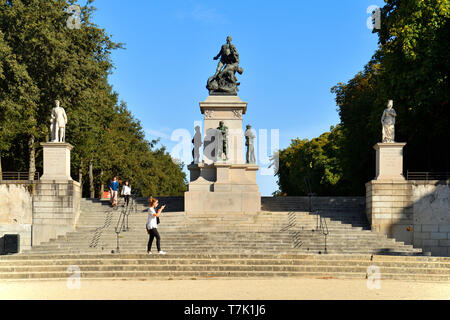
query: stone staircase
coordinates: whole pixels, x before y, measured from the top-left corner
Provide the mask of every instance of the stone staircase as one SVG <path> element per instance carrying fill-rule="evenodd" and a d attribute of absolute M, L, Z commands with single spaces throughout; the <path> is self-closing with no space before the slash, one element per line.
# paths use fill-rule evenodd
<path fill-rule="evenodd" d="M 162 249 L 167 252 L 166 256 L 157 255 L 154 243 L 152 256 L 145 255 L 148 236 L 145 229 L 147 216 L 145 199 L 138 199 L 134 211 L 130 213 L 128 223 L 129 230 L 119 234 L 119 250 L 117 250 L 117 236 L 115 229 L 121 210 L 112 210 L 107 202 L 82 199 L 81 212 L 76 231 L 36 247 L 19 255 L 0 257 L 0 279 L 44 279 L 67 278 L 69 266 L 77 266 L 81 271 L 81 278 L 156 278 L 289 277 L 302 277 L 367 278 L 369 266 L 378 266 L 384 279 L 450 281 L 450 258 L 431 257 L 423 256 L 421 250 L 370 231 L 363 215 L 337 207 L 312 213 L 301 211 L 263 211 L 254 215 L 212 213 L 205 215 L 186 214 L 178 209 L 183 209 L 181 198 L 159 198 L 161 204 L 166 203 L 168 210 L 162 215 L 159 229 L 162 239 Z M 328 228 L 325 251 L 325 237 L 318 226 L 320 222 Z M 281 210 L 286 209 L 274 203 L 274 209 Z"/>

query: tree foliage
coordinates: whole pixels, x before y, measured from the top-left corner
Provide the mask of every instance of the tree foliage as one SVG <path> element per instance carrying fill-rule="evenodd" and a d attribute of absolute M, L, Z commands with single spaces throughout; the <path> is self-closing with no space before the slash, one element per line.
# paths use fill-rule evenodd
<path fill-rule="evenodd" d="M 66 24 L 69 14 L 65 11 L 75 0 L 1 0 L 0 5 L 0 154 L 4 171 L 32 171 L 35 161 L 37 170 L 42 172 L 42 159 L 38 143 L 49 141 L 50 113 L 56 99 L 60 100 L 69 118 L 66 134 L 68 141 L 75 146 L 72 153 L 72 173 L 80 172 L 87 175 L 88 164 L 92 163 L 96 174 L 95 183 L 97 189 L 114 175 L 130 181 L 142 195 L 170 195 L 183 193 L 186 184 L 185 177 L 180 166 L 175 164 L 164 149 L 155 149 L 155 143 L 147 142 L 139 122 L 132 116 L 125 103 L 119 103 L 117 94 L 108 83 L 108 76 L 114 68 L 111 58 L 111 51 L 124 47 L 119 43 L 115 43 L 104 30 L 92 22 L 92 15 L 95 9 L 90 0 L 81 9 L 81 29 L 69 29 Z M 84 190 L 88 190 L 87 181 L 83 180 Z"/>
<path fill-rule="evenodd" d="M 394 107 L 398 115 L 396 126 L 396 141 L 407 143 L 404 159 L 404 170 L 415 171 L 450 172 L 450 149 L 447 144 L 450 140 L 449 85 L 450 55 L 449 45 L 450 41 L 450 0 L 385 0 L 386 4 L 381 11 L 381 30 L 375 30 L 379 39 L 379 48 L 363 70 L 346 83 L 340 83 L 331 89 L 335 95 L 341 122 L 339 126 L 343 137 L 336 146 L 341 149 L 336 160 L 347 183 L 338 185 L 326 193 L 335 194 L 347 193 L 363 195 L 365 191 L 365 183 L 375 177 L 375 152 L 372 147 L 381 140 L 381 116 L 389 99 L 394 100 Z M 304 190 L 289 187 L 287 194 L 292 195 L 304 194 Z M 325 176 L 325 171 L 323 176 L 314 177 L 316 186 Z M 285 190 L 285 183 L 280 179 L 280 190 Z M 307 160 L 302 160 L 307 167 Z M 295 146 L 291 145 L 287 150 Z"/>

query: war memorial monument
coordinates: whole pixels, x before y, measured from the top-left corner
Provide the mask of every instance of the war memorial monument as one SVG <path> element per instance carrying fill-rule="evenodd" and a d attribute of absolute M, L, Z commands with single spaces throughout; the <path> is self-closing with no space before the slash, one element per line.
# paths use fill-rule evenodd
<path fill-rule="evenodd" d="M 31 195 L 23 188 L 0 186 L 0 190 L 9 196 L 0 198 L 3 212 L 0 221 L 0 235 L 20 234 L 20 254 L 0 257 L 0 265 L 10 268 L 8 272 L 0 271 L 0 279 L 65 279 L 71 265 L 79 265 L 82 277 L 110 279 L 151 278 L 165 279 L 293 277 L 326 277 L 368 279 L 370 267 L 376 265 L 387 279 L 450 281 L 450 268 L 436 268 L 436 259 L 447 266 L 450 253 L 449 186 L 435 181 L 406 181 L 403 171 L 403 149 L 406 144 L 395 141 L 396 113 L 392 99 L 381 117 L 382 129 L 379 143 L 375 145 L 376 167 L 374 180 L 366 184 L 366 197 L 261 197 L 256 180 L 259 168 L 255 158 L 255 135 L 249 123 L 243 131 L 245 115 L 252 110 L 238 95 L 240 84 L 236 75 L 244 73 L 237 50 L 229 36 L 214 59 L 218 61 L 217 70 L 205 83 L 210 96 L 198 104 L 204 117 L 203 132 L 196 126 L 193 141 L 192 163 L 188 165 L 190 175 L 188 190 L 183 197 L 161 197 L 160 203 L 168 204 L 169 211 L 162 215 L 160 228 L 167 257 L 156 257 L 145 254 L 147 234 L 144 228 L 147 218 L 148 199 L 132 199 L 131 205 L 115 211 L 99 199 L 81 199 L 80 183 L 72 180 L 70 167 L 72 145 L 66 142 L 65 128 L 70 118 L 57 100 L 50 116 L 51 141 L 43 144 L 43 176 L 34 183 L 35 189 Z M 425 267 L 417 268 L 418 261 Z M 23 265 L 30 266 L 24 272 Z"/>

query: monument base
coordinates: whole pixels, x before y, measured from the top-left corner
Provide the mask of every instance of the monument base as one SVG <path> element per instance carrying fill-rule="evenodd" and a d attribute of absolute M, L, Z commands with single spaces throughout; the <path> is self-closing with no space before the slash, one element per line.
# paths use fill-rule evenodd
<path fill-rule="evenodd" d="M 63 182 L 72 181 L 70 167 L 71 151 L 74 147 L 68 143 L 40 143 L 43 147 L 43 175 L 40 180 L 43 181 L 54 181 Z"/>
<path fill-rule="evenodd" d="M 228 212 L 253 214 L 261 211 L 261 197 L 258 186 L 256 182 L 256 176 L 259 166 L 248 164 L 234 164 L 223 162 L 217 162 L 212 164 L 193 164 L 187 167 L 191 173 L 191 181 L 189 185 L 189 191 L 185 193 L 185 211 L 188 215 L 190 212 L 201 213 Z"/>
<path fill-rule="evenodd" d="M 376 151 L 376 176 L 375 180 L 391 180 L 398 181 L 396 180 L 404 181 L 405 179 L 403 175 L 403 149 L 406 143 L 379 143 L 374 146 L 374 148 Z"/>

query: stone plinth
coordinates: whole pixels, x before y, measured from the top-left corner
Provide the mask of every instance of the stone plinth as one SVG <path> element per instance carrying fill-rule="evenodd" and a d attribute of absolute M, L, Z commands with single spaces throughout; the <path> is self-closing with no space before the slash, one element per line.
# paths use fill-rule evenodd
<path fill-rule="evenodd" d="M 74 231 L 80 214 L 81 185 L 75 181 L 55 182 L 57 181 L 40 181 L 35 186 L 35 193 L 33 197 L 33 206 L 32 245 L 35 246 Z"/>
<path fill-rule="evenodd" d="M 253 213 L 261 211 L 261 197 L 258 186 L 256 183 L 256 176 L 259 166 L 247 164 L 215 163 L 213 164 L 207 164 L 191 165 L 188 167 L 191 173 L 191 181 L 189 185 L 189 191 L 185 193 L 185 210 L 187 213 L 192 212 L 230 212 Z"/>
<path fill-rule="evenodd" d="M 404 181 L 405 179 L 403 175 L 403 149 L 406 143 L 379 143 L 374 146 L 374 148 L 376 151 L 376 176 L 375 180 L 400 180 Z"/>
<path fill-rule="evenodd" d="M 200 108 L 204 117 L 204 155 L 202 163 L 189 165 L 190 175 L 189 191 L 185 193 L 185 212 L 190 213 L 215 213 L 219 212 L 254 213 L 261 211 L 261 197 L 256 180 L 256 174 L 259 169 L 257 165 L 244 163 L 243 125 L 242 121 L 247 109 L 247 103 L 242 101 L 238 96 L 217 95 L 208 97 L 205 101 L 200 103 Z M 215 134 L 221 120 L 228 129 L 228 160 L 224 161 L 216 158 Z"/>
<path fill-rule="evenodd" d="M 40 143 L 43 147 L 43 176 L 41 177 L 41 181 L 59 181 L 63 182 L 72 181 L 70 169 L 71 165 L 70 159 L 71 153 L 73 146 L 67 143 Z"/>

